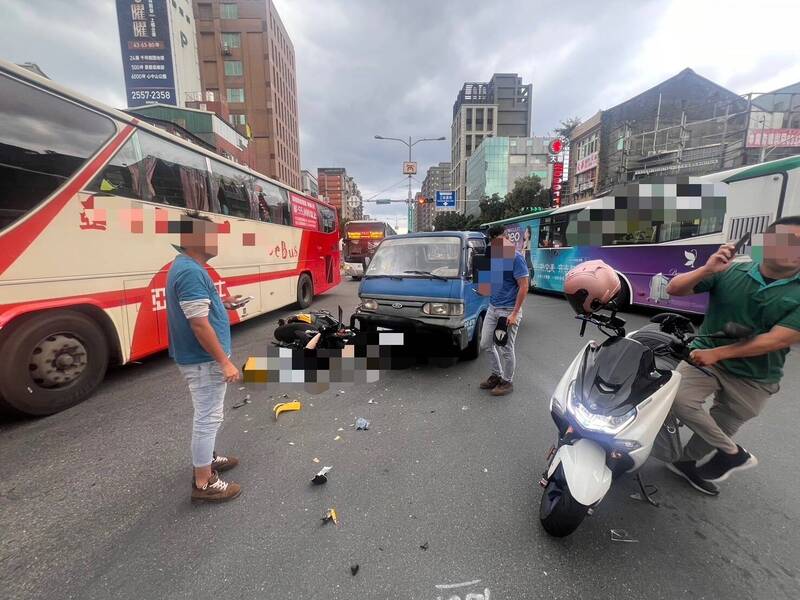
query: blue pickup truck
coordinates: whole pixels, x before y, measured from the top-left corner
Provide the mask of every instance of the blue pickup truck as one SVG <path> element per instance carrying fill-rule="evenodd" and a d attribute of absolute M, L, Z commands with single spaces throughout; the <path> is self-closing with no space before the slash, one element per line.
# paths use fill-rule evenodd
<path fill-rule="evenodd" d="M 426 232 L 387 237 L 380 243 L 359 287 L 360 304 L 350 321 L 361 329 L 401 331 L 415 337 L 424 336 L 458 352 L 463 358 L 474 359 L 479 355 L 480 333 L 489 298 L 478 295 L 472 277 L 472 264 L 474 256 L 485 252 L 487 241 L 484 235 L 478 232 Z"/>

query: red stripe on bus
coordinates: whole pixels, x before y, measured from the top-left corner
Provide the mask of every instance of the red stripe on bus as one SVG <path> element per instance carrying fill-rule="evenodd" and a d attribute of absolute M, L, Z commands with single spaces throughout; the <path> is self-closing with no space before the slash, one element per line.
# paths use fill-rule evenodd
<path fill-rule="evenodd" d="M 75 195 L 84 188 L 95 175 L 99 167 L 111 158 L 114 153 L 127 141 L 135 128 L 131 125 L 125 125 L 121 131 L 69 184 L 27 220 L 0 237 L 0 243 L 7 251 L 0 255 L 0 276 L 6 271 L 41 233 Z"/>

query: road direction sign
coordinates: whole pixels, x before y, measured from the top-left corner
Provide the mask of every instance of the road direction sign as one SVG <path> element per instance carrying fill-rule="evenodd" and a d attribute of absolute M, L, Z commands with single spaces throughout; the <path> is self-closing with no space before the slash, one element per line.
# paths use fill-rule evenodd
<path fill-rule="evenodd" d="M 456 206 L 457 191 L 437 191 L 435 197 L 435 202 L 436 210 L 455 210 Z"/>

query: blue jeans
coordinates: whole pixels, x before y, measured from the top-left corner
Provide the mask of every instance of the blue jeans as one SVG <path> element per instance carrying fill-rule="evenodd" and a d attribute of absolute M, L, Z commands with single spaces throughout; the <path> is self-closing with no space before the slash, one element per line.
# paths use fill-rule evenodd
<path fill-rule="evenodd" d="M 178 366 L 186 380 L 191 394 L 194 410 L 191 448 L 193 467 L 206 467 L 212 463 L 216 435 L 223 421 L 223 405 L 227 384 L 224 380 L 220 365 L 215 361 L 196 364 Z"/>
<path fill-rule="evenodd" d="M 508 317 L 513 311 L 513 307 L 496 307 L 490 304 L 484 319 L 480 342 L 480 348 L 488 355 L 492 374 L 500 377 L 507 382 L 512 382 L 515 369 L 515 359 L 514 344 L 519 325 L 509 325 L 507 331 L 507 341 L 505 346 L 497 346 L 494 342 L 494 331 L 500 316 Z M 523 312 L 519 312 L 519 321 L 521 322 Z"/>

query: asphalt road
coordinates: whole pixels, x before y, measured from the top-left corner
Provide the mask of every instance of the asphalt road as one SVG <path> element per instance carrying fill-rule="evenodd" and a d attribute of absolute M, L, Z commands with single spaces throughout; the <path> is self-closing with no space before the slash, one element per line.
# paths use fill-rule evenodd
<path fill-rule="evenodd" d="M 487 371 L 482 359 L 447 368 L 423 367 L 384 374 L 377 384 L 336 387 L 322 395 L 293 394 L 304 401 L 303 411 L 273 417 L 271 391 L 252 384 L 246 392 L 231 386 L 226 401 L 226 424 L 218 440 L 218 449 L 239 456 L 243 463 L 227 475 L 244 486 L 240 499 L 225 505 L 191 505 L 189 451 L 191 408 L 185 384 L 165 354 L 113 371 L 93 398 L 66 412 L 43 419 L 0 421 L 0 597 L 50 599 L 171 598 L 282 599 L 446 599 L 480 593 L 491 599 L 800 598 L 800 510 L 797 461 L 800 451 L 797 358 L 790 360 L 782 389 L 758 421 L 744 428 L 738 439 L 761 459 L 758 468 L 731 478 L 718 498 L 703 497 L 652 460 L 644 470 L 649 481 L 658 487 L 659 509 L 630 498 L 636 483 L 623 479 L 575 535 L 563 540 L 550 539 L 538 525 L 539 477 L 555 433 L 546 404 L 564 367 L 583 343 L 565 301 L 535 294 L 527 299 L 519 341 L 515 394 L 494 399 L 476 387 Z M 239 362 L 264 350 L 280 311 L 234 328 L 234 354 Z M 348 282 L 314 304 L 332 309 L 341 304 L 347 314 L 355 304 L 356 285 Z M 333 465 L 327 485 L 314 487 L 308 482 L 321 465 Z M 341 525 L 322 524 L 320 518 L 330 506 L 338 510 Z M 356 431 L 349 425 L 360 415 L 372 421 L 368 432 Z M 610 529 L 625 529 L 632 542 L 612 542 Z M 253 403 L 237 410 L 229 408 L 249 391 Z M 628 315 L 632 327 L 644 323 L 647 315 Z"/>

